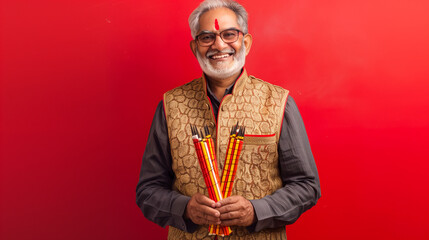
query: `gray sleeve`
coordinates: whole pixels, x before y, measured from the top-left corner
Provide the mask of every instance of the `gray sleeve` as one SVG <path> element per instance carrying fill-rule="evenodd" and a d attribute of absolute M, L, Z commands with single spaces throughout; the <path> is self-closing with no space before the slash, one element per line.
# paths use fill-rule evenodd
<path fill-rule="evenodd" d="M 172 188 L 175 177 L 172 167 L 172 162 L 169 143 L 167 126 L 163 106 L 162 100 L 158 105 L 155 115 L 153 119 L 142 161 L 140 175 L 136 191 L 136 200 L 137 204 L 147 219 L 163 227 L 169 225 L 187 232 L 194 232 L 198 226 L 191 221 L 184 218 L 184 213 L 188 202 L 190 198 L 172 190 Z"/>
<path fill-rule="evenodd" d="M 261 199 L 251 200 L 254 208 L 257 220 L 256 223 L 248 227 L 248 231 L 256 232 L 266 228 L 272 228 L 279 227 L 294 223 L 302 213 L 314 206 L 321 195 L 320 188 L 319 177 L 306 132 L 300 113 L 293 99 L 289 96 L 287 102 L 278 146 L 279 158 L 279 168 L 283 184 L 283 187 L 279 189 L 272 194 Z"/>

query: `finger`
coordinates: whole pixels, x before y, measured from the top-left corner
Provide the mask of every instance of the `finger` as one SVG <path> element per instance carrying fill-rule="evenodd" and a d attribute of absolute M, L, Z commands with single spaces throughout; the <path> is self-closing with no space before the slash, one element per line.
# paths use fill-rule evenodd
<path fill-rule="evenodd" d="M 199 209 L 198 209 L 200 217 L 206 218 L 208 217 L 219 218 L 220 216 L 220 212 L 216 209 L 214 209 L 208 206 L 204 205 L 199 205 Z"/>
<path fill-rule="evenodd" d="M 232 218 L 228 219 L 221 219 L 221 225 L 226 226 L 234 226 L 232 225 L 241 226 L 247 226 L 251 225 L 253 221 L 253 217 L 252 217 L 249 215 L 247 215 L 243 216 L 242 214 L 238 213 L 233 213 L 228 216 Z"/>
<path fill-rule="evenodd" d="M 213 224 L 218 225 L 222 222 L 221 221 L 219 217 L 208 216 L 207 214 L 207 216 L 203 216 L 202 219 L 205 219 L 202 221 L 206 224 Z"/>
<path fill-rule="evenodd" d="M 235 203 L 240 199 L 236 196 L 231 196 L 229 197 L 228 197 L 218 202 L 221 206 L 222 206 L 226 205 Z"/>
<path fill-rule="evenodd" d="M 186 210 L 186 217 L 190 218 L 194 223 L 199 224 L 205 224 L 206 222 L 210 222 L 217 223 L 220 221 L 220 217 L 219 219 L 220 214 L 218 210 L 216 210 L 210 206 L 206 205 L 215 202 L 201 194 L 198 193 L 191 197 L 191 198 L 189 202 L 188 203 Z"/>
<path fill-rule="evenodd" d="M 239 220 L 237 219 L 233 219 L 231 220 L 222 220 L 220 224 L 222 226 L 240 226 Z"/>
<path fill-rule="evenodd" d="M 236 211 L 231 211 L 233 212 L 229 212 L 221 214 L 219 218 L 223 221 L 225 220 L 229 220 L 238 219 L 242 217 L 243 217 L 243 216 L 242 212 Z"/>
<path fill-rule="evenodd" d="M 223 205 L 223 206 L 219 208 L 215 208 L 222 214 L 228 213 L 230 212 L 237 211 L 243 208 L 240 204 L 234 203 L 233 204 Z"/>
<path fill-rule="evenodd" d="M 196 195 L 196 201 L 200 204 L 205 205 L 210 207 L 215 208 L 216 204 L 215 206 L 215 201 L 214 201 L 206 196 L 201 194 L 200 193 L 197 197 Z"/>
<path fill-rule="evenodd" d="M 200 225 L 205 224 L 209 224 L 220 225 L 221 223 L 222 222 L 218 219 L 212 219 L 200 217 L 198 217 L 196 222 L 195 223 Z"/>
<path fill-rule="evenodd" d="M 199 220 L 202 224 L 220 224 L 220 213 L 216 210 L 206 206 L 202 205 L 200 205 L 199 211 L 197 215 L 197 216 Z"/>
<path fill-rule="evenodd" d="M 220 225 L 221 223 L 220 219 L 213 219 L 200 217 L 196 219 L 198 220 L 197 224 L 201 225 L 205 224 L 209 224 Z"/>

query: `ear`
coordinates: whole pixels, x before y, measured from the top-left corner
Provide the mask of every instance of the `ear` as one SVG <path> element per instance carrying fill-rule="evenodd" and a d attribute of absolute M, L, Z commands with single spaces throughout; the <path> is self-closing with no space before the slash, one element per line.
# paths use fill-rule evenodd
<path fill-rule="evenodd" d="M 247 33 L 244 37 L 244 44 L 246 48 L 246 56 L 249 54 L 252 44 L 253 39 L 252 35 L 248 33 L 248 35 Z"/>
<path fill-rule="evenodd" d="M 196 56 L 196 53 L 197 49 L 195 48 L 197 48 L 195 40 L 191 40 L 190 42 L 190 46 L 192 53 L 193 51 L 194 56 Z"/>

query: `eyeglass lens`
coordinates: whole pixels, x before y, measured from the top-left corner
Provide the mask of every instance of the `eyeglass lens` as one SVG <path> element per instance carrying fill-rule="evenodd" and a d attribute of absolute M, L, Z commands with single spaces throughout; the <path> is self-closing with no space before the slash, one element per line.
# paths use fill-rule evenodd
<path fill-rule="evenodd" d="M 231 43 L 237 41 L 237 40 L 239 36 L 239 31 L 234 29 L 230 29 L 220 32 L 219 34 L 222 40 L 226 43 Z M 216 38 L 216 34 L 214 33 L 204 33 L 198 36 L 197 35 L 197 40 L 201 43 L 199 44 L 207 45 L 212 45 Z"/>

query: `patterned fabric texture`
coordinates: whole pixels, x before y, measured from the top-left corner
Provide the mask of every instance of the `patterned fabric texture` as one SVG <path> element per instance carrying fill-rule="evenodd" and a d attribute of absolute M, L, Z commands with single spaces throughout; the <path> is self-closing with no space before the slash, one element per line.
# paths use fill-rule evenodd
<path fill-rule="evenodd" d="M 207 98 L 206 80 L 204 76 L 167 92 L 164 96 L 164 105 L 173 162 L 172 167 L 176 177 L 173 188 L 184 195 L 191 196 L 198 192 L 208 196 L 208 194 L 191 137 L 190 124 L 194 124 L 200 129 L 205 125 L 209 126 L 215 143 L 219 172 L 222 172 L 231 127 L 238 122 L 246 127 L 246 134 L 232 191 L 232 195 L 240 195 L 250 200 L 263 198 L 283 186 L 279 175 L 277 147 L 288 91 L 280 87 L 268 83 L 247 74 L 244 69 L 242 74 L 236 82 L 232 94 L 226 95 L 223 99 L 220 106 L 218 116 L 219 122 L 215 119 L 208 96 Z M 249 233 L 245 227 L 232 227 L 233 233 L 225 238 L 219 237 L 217 239 L 286 239 L 285 228 L 267 229 L 257 233 Z M 195 233 L 187 233 L 173 227 L 169 227 L 169 239 L 213 239 L 215 236 L 208 236 L 207 226 L 201 226 Z"/>

